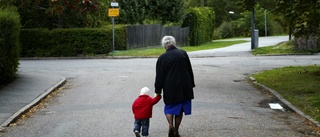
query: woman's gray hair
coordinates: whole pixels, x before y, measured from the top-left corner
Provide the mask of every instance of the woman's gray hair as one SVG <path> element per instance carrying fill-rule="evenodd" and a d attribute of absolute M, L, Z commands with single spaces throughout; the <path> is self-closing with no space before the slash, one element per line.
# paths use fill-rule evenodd
<path fill-rule="evenodd" d="M 164 48 L 168 47 L 166 46 L 172 46 L 170 45 L 176 46 L 176 42 L 174 37 L 172 36 L 164 36 L 162 39 L 161 43 Z"/>

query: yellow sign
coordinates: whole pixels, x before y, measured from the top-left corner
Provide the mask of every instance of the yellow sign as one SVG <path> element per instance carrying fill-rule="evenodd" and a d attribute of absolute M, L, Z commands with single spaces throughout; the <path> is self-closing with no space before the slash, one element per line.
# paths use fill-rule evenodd
<path fill-rule="evenodd" d="M 115 17 L 119 16 L 119 8 L 109 8 L 108 11 L 108 16 L 111 17 Z"/>

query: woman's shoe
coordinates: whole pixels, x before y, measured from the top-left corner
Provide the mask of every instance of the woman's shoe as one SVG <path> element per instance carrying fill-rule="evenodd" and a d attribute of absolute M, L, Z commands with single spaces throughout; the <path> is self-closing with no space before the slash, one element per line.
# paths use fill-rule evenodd
<path fill-rule="evenodd" d="M 168 137 L 175 137 L 174 134 L 174 127 L 169 127 L 169 130 Z"/>
<path fill-rule="evenodd" d="M 180 137 L 179 132 L 175 132 L 174 135 L 174 137 Z"/>

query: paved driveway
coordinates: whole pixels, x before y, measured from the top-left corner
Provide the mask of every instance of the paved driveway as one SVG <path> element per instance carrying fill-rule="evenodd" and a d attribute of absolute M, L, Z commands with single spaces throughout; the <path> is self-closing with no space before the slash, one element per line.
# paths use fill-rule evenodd
<path fill-rule="evenodd" d="M 0 136 L 14 137 L 15 136 L 62 137 L 74 136 L 93 137 L 101 136 L 126 137 L 134 136 L 132 131 L 133 125 L 133 115 L 131 111 L 131 104 L 138 95 L 141 88 L 147 85 L 152 90 L 155 76 L 155 68 L 156 58 L 147 58 L 143 59 L 95 59 L 87 60 L 83 59 L 61 60 L 20 60 L 20 72 L 26 73 L 31 72 L 45 75 L 49 73 L 66 77 L 68 82 L 64 87 L 39 110 L 26 119 L 18 122 L 16 126 L 8 128 L 7 132 L 0 134 Z M 200 54 L 190 53 L 196 83 L 195 92 L 195 98 L 193 102 L 193 111 L 191 116 L 185 116 L 182 122 L 180 132 L 182 137 L 262 137 L 293 137 L 316 136 L 304 119 L 289 110 L 273 110 L 268 107 L 268 103 L 280 102 L 268 93 L 259 90 L 246 81 L 246 77 L 250 74 L 265 70 L 293 65 L 301 65 L 320 64 L 320 56 L 278 56 L 256 57 L 249 54 L 250 46 L 248 42 L 249 50 L 224 52 L 217 52 L 222 49 L 213 50 L 208 57 L 203 57 L 204 52 Z M 163 112 L 163 104 L 161 100 L 154 108 L 153 116 L 150 126 L 150 137 L 166 137 L 168 128 Z M 240 52 L 247 54 L 240 56 Z M 228 50 L 234 49 L 229 46 Z M 194 58 L 198 56 L 203 58 Z"/>
<path fill-rule="evenodd" d="M 216 49 L 209 50 L 197 51 L 189 53 L 189 56 L 192 57 L 219 57 L 238 56 L 252 56 L 252 54 L 248 51 L 251 51 L 251 38 L 239 38 L 237 39 L 232 39 L 235 40 L 246 40 L 249 42 L 238 44 L 236 44 L 232 46 Z M 281 42 L 288 41 L 288 36 L 273 36 L 271 37 L 260 37 L 259 40 L 259 47 L 272 46 L 277 44 Z"/>

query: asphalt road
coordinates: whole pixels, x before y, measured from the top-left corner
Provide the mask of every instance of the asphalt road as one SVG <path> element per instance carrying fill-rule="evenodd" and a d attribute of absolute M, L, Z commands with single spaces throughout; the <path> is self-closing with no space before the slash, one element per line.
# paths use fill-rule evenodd
<path fill-rule="evenodd" d="M 74 59 L 52 60 L 21 60 L 19 71 L 37 73 L 45 75 L 50 74 L 59 75 L 67 78 L 67 83 L 37 111 L 27 118 L 18 122 L 16 126 L 8 127 L 6 132 L 0 134 L 5 137 L 19 137 L 23 136 L 34 137 L 67 137 L 71 136 L 92 137 L 127 137 L 134 136 L 132 131 L 134 119 L 131 109 L 131 104 L 138 95 L 142 87 L 147 86 L 152 90 L 155 77 L 155 70 L 156 58 L 145 58 L 141 59 Z M 305 119 L 287 109 L 283 111 L 270 109 L 268 103 L 280 102 L 268 93 L 259 90 L 246 81 L 246 77 L 251 74 L 266 70 L 288 66 L 320 65 L 320 55 L 304 56 L 250 56 L 250 43 L 241 46 L 235 45 L 238 50 L 233 51 L 231 46 L 224 50 L 218 49 L 210 52 L 206 51 L 196 53 L 189 53 L 195 77 L 196 86 L 194 90 L 195 96 L 192 115 L 184 117 L 181 126 L 180 133 L 182 137 L 281 137 L 311 137 L 316 136 L 311 126 L 306 123 Z M 163 111 L 164 104 L 162 100 L 154 107 L 150 127 L 150 137 L 167 137 L 168 126 Z M 276 42 L 273 38 L 266 41 Z M 261 43 L 266 42 L 260 39 Z"/>

